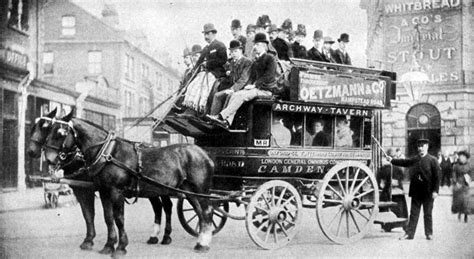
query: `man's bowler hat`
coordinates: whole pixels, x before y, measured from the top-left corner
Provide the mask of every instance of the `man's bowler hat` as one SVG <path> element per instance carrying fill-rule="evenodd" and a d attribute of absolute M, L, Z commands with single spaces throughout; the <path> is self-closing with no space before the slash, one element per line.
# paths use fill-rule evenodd
<path fill-rule="evenodd" d="M 201 52 L 202 50 L 202 49 L 201 45 L 197 44 L 196 44 L 194 45 L 193 45 L 191 49 L 191 53 L 189 54 L 193 55 Z"/>
<path fill-rule="evenodd" d="M 262 42 L 265 43 L 269 44 L 269 42 L 267 38 L 266 34 L 262 33 L 257 33 L 254 38 L 254 43 Z"/>
<path fill-rule="evenodd" d="M 241 24 L 240 20 L 236 19 L 232 20 L 231 24 L 231 28 L 234 29 L 240 28 L 242 27 Z"/>
<path fill-rule="evenodd" d="M 349 35 L 347 33 L 343 33 L 340 35 L 340 39 L 339 37 L 338 42 L 349 42 Z"/>
<path fill-rule="evenodd" d="M 313 35 L 313 39 L 318 40 L 322 39 L 323 37 L 323 31 L 321 30 L 315 30 Z"/>
<path fill-rule="evenodd" d="M 418 139 L 417 141 L 417 145 L 420 145 L 429 144 L 429 141 L 430 140 L 426 139 L 421 138 L 423 139 Z"/>
<path fill-rule="evenodd" d="M 186 47 L 183 52 L 183 57 L 187 57 L 187 56 L 191 55 L 191 50 L 187 47 Z"/>
<path fill-rule="evenodd" d="M 202 33 L 206 33 L 211 32 L 217 33 L 217 31 L 214 25 L 215 24 L 209 23 L 208 23 L 204 25 Z"/>
<path fill-rule="evenodd" d="M 230 44 L 229 49 L 231 50 L 236 49 L 238 48 L 243 49 L 242 43 L 238 40 L 231 40 L 229 46 Z"/>
<path fill-rule="evenodd" d="M 256 27 L 263 28 L 265 28 L 271 25 L 271 21 L 268 15 L 263 15 L 259 17 L 258 18 L 256 23 Z"/>
<path fill-rule="evenodd" d="M 255 32 L 255 25 L 251 24 L 248 24 L 246 31 L 247 33 L 250 32 Z"/>
<path fill-rule="evenodd" d="M 297 26 L 297 30 L 295 31 L 295 35 L 301 35 L 305 37 L 306 37 L 306 28 L 304 24 L 298 24 Z"/>
<path fill-rule="evenodd" d="M 279 30 L 276 24 L 272 24 L 270 27 L 269 31 L 267 32 L 271 33 L 275 31 L 278 31 Z"/>
<path fill-rule="evenodd" d="M 324 43 L 334 44 L 333 43 L 335 42 L 331 37 L 327 36 L 328 37 L 324 37 Z"/>

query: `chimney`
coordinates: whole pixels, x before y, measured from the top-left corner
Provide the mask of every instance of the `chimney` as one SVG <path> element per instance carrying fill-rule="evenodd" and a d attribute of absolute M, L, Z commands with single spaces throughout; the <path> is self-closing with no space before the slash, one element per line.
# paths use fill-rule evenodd
<path fill-rule="evenodd" d="M 114 28 L 118 28 L 119 22 L 119 18 L 118 13 L 115 7 L 115 5 L 111 4 L 105 4 L 103 9 L 101 13 L 102 15 L 102 20 L 106 23 Z"/>

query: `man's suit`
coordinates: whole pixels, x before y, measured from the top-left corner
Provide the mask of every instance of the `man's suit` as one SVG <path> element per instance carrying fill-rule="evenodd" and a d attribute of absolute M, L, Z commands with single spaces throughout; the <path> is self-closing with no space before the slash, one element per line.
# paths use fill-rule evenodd
<path fill-rule="evenodd" d="M 333 63 L 337 63 L 335 59 L 335 51 L 332 49 L 327 50 L 323 49 L 323 54 L 325 58 L 327 61 L 328 62 Z"/>
<path fill-rule="evenodd" d="M 314 47 L 313 47 L 309 50 L 308 51 L 307 56 L 309 60 L 312 60 L 322 62 L 330 62 L 325 58 L 324 54 Z"/>
<path fill-rule="evenodd" d="M 221 42 L 217 40 L 214 40 L 209 44 L 201 51 L 201 55 L 198 61 L 196 62 L 198 66 L 204 62 L 206 62 L 205 68 L 210 72 L 217 78 L 221 78 L 225 76 L 225 72 L 224 65 L 227 61 L 227 53 L 226 46 Z"/>
<path fill-rule="evenodd" d="M 230 63 L 230 74 L 228 78 L 229 82 L 231 85 L 231 89 L 235 92 L 241 90 L 245 85 L 248 82 L 250 74 L 250 70 L 252 63 L 250 59 L 244 56 L 242 56 L 238 61 L 232 60 Z M 209 114 L 214 115 L 218 114 L 221 110 L 223 106 L 228 95 L 224 91 L 220 91 L 215 94 L 213 99 L 211 108 Z"/>
<path fill-rule="evenodd" d="M 408 236 L 413 237 L 415 233 L 421 206 L 423 206 L 425 233 L 427 236 L 433 234 L 432 221 L 433 198 L 432 195 L 439 192 L 439 182 L 440 168 L 436 158 L 428 154 L 427 153 L 424 157 L 418 156 L 408 159 L 394 159 L 390 162 L 395 166 L 410 167 L 410 179 L 409 196 L 412 197 L 412 202 L 411 206 L 409 223 L 406 231 Z"/>
<path fill-rule="evenodd" d="M 313 139 L 312 146 L 330 146 L 330 139 L 328 135 L 325 132 L 321 131 L 317 133 L 316 133 Z"/>
<path fill-rule="evenodd" d="M 288 58 L 293 57 L 293 51 L 289 43 L 284 40 L 280 38 L 275 38 L 277 39 L 273 40 L 272 45 L 276 51 L 278 56 L 279 60 L 284 60 L 289 61 L 290 59 Z"/>
<path fill-rule="evenodd" d="M 293 50 L 293 54 L 294 58 L 305 59 L 307 59 L 307 52 L 306 47 L 295 41 L 291 46 L 292 50 Z"/>
<path fill-rule="evenodd" d="M 336 63 L 348 65 L 352 65 L 350 56 L 349 55 L 347 52 L 343 52 L 342 50 L 338 49 L 334 51 L 336 52 L 335 53 L 334 58 L 336 62 Z"/>

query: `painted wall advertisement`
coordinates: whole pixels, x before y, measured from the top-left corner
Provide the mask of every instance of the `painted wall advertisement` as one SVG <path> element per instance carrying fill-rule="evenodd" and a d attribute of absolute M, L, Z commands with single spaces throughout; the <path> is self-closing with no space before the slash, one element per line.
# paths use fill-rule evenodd
<path fill-rule="evenodd" d="M 382 80 L 374 78 L 350 77 L 342 77 L 335 74 L 319 74 L 309 73 L 301 71 L 299 74 L 299 94 L 298 99 L 304 101 L 311 102 L 340 104 L 353 105 L 371 107 L 385 107 L 386 101 L 387 86 L 390 80 Z"/>
<path fill-rule="evenodd" d="M 385 61 L 387 69 L 393 69 L 400 77 L 418 65 L 414 63 L 415 57 L 421 70 L 428 74 L 431 84 L 456 84 L 461 82 L 461 38 L 462 34 L 461 17 L 461 0 L 385 0 L 383 5 L 384 25 L 384 35 Z"/>

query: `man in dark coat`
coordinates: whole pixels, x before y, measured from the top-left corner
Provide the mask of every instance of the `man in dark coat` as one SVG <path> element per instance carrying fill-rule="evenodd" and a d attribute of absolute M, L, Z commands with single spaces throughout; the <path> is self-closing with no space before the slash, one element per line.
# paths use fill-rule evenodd
<path fill-rule="evenodd" d="M 267 53 L 269 42 L 265 33 L 256 33 L 254 40 L 255 45 L 254 48 L 257 56 L 255 61 L 252 65 L 250 71 L 250 77 L 246 86 L 242 89 L 232 94 L 229 100 L 227 107 L 225 108 L 216 116 L 209 115 L 207 117 L 222 127 L 228 128 L 232 124 L 235 114 L 242 104 L 251 100 L 257 97 L 263 97 L 268 98 L 275 94 L 279 93 L 276 80 L 277 70 L 277 62 L 274 56 Z"/>
<path fill-rule="evenodd" d="M 251 60 L 243 55 L 243 46 L 241 42 L 237 40 L 231 40 L 229 50 L 230 50 L 232 58 L 230 62 L 230 73 L 228 77 L 229 82 L 231 86 L 227 89 L 218 92 L 214 95 L 212 105 L 209 114 L 212 115 L 217 115 L 222 109 L 227 97 L 238 91 L 242 89 L 249 80 L 250 72 L 250 68 L 252 64 Z"/>
<path fill-rule="evenodd" d="M 441 178 L 440 185 L 443 186 L 447 185 L 449 188 L 451 184 L 452 175 L 452 171 L 453 169 L 451 161 L 447 152 L 446 151 L 441 155 L 440 162 L 440 166 L 442 175 Z"/>
<path fill-rule="evenodd" d="M 412 240 L 414 237 L 421 207 L 423 207 L 425 234 L 428 240 L 433 240 L 433 231 L 432 212 L 434 200 L 438 196 L 439 188 L 439 180 L 440 170 L 437 158 L 428 154 L 429 141 L 426 139 L 419 139 L 417 143 L 419 154 L 415 157 L 408 159 L 391 159 L 391 157 L 387 157 L 388 161 L 397 166 L 407 167 L 411 167 L 409 195 L 412 198 L 409 222 L 404 235 L 399 240 Z"/>
<path fill-rule="evenodd" d="M 291 46 L 293 53 L 294 58 L 305 59 L 307 58 L 307 51 L 305 46 L 301 45 L 301 44 L 306 36 L 306 30 L 305 25 L 301 24 L 298 24 L 297 29 L 295 32 L 295 40 L 293 44 Z"/>
<path fill-rule="evenodd" d="M 327 62 L 322 51 L 323 46 L 324 42 L 323 32 L 320 30 L 316 30 L 313 36 L 313 40 L 314 46 L 308 51 L 307 56 L 309 60 L 312 60 L 322 62 Z"/>
<path fill-rule="evenodd" d="M 247 38 L 243 35 L 242 34 L 242 26 L 240 20 L 236 19 L 233 19 L 231 23 L 231 32 L 235 40 L 237 40 L 241 42 L 243 47 L 244 45 L 245 47 L 247 40 Z M 244 49 L 243 51 L 245 51 Z"/>
<path fill-rule="evenodd" d="M 196 66 L 202 65 L 208 71 L 213 74 L 216 78 L 220 78 L 225 77 L 225 71 L 224 66 L 227 61 L 227 53 L 225 44 L 217 40 L 216 37 L 217 31 L 215 27 L 212 23 L 209 23 L 204 25 L 203 35 L 204 34 L 205 41 L 209 43 L 201 52 L 201 56 L 197 62 Z"/>
<path fill-rule="evenodd" d="M 320 120 L 318 120 L 313 123 L 314 127 L 315 135 L 313 139 L 312 146 L 329 146 L 331 145 L 329 136 L 324 131 L 324 122 Z"/>
<path fill-rule="evenodd" d="M 332 48 L 332 44 L 334 44 L 334 42 L 332 38 L 330 37 L 324 37 L 323 53 L 324 57 L 326 60 L 326 62 L 332 63 L 336 63 L 335 58 L 334 60 L 335 52 Z"/>
<path fill-rule="evenodd" d="M 280 28 L 278 28 L 278 36 L 277 38 L 273 40 L 272 44 L 276 51 L 278 56 L 279 60 L 283 60 L 287 61 L 291 60 L 288 58 L 293 57 L 293 52 L 289 42 L 288 37 L 290 33 L 291 30 L 292 32 L 292 23 L 290 19 L 286 19 Z"/>
<path fill-rule="evenodd" d="M 346 48 L 349 42 L 349 36 L 347 33 L 343 33 L 339 36 L 341 37 L 338 39 L 339 44 L 339 48 L 335 51 L 335 56 L 334 56 L 336 63 L 348 65 L 352 65 L 351 59 L 349 55 L 346 50 Z"/>

